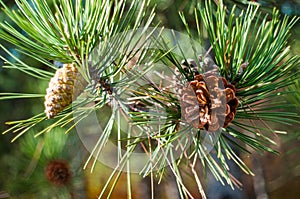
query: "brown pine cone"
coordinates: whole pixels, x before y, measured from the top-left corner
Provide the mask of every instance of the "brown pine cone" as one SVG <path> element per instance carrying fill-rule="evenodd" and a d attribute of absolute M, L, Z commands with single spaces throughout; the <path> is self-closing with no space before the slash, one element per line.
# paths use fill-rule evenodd
<path fill-rule="evenodd" d="M 234 118 L 238 104 L 238 100 L 235 96 L 236 89 L 233 85 L 229 84 L 225 78 L 215 76 L 213 73 L 208 73 L 204 75 L 202 74 L 196 75 L 193 81 L 189 82 L 188 87 L 184 88 L 182 94 L 181 100 L 182 108 L 182 115 L 185 120 L 190 123 L 196 128 L 205 129 L 211 132 L 215 132 L 217 130 L 221 127 L 227 127 Z"/>
<path fill-rule="evenodd" d="M 87 84 L 83 77 L 78 71 L 75 64 L 64 64 L 63 67 L 57 70 L 53 78 L 50 79 L 49 85 L 46 91 L 45 102 L 44 101 L 45 109 L 46 117 L 51 118 L 55 116 L 75 100 L 84 90 Z"/>
<path fill-rule="evenodd" d="M 47 179 L 48 180 L 53 184 L 58 186 L 61 185 L 65 185 L 70 181 L 71 177 L 71 171 L 67 162 L 63 160 L 55 160 L 48 162 L 48 163 L 45 170 L 45 175 Z"/>

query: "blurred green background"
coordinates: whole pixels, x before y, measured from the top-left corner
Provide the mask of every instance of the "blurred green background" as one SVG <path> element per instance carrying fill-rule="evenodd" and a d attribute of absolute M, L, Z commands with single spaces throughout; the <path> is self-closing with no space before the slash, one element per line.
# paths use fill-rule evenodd
<path fill-rule="evenodd" d="M 0 198 L 5 198 L 9 195 L 13 198 L 96 198 L 112 169 L 100 164 L 91 175 L 88 169 L 83 172 L 82 168 L 88 155 L 77 136 L 75 131 L 71 132 L 68 136 L 64 135 L 64 129 L 57 129 L 57 132 L 35 139 L 32 132 L 13 143 L 9 143 L 14 135 L 10 134 L 1 135 L 0 140 Z M 243 183 L 242 198 L 268 198 L 275 199 L 280 198 L 295 199 L 300 197 L 300 130 L 299 126 L 293 126 L 289 128 L 290 134 L 273 138 L 278 142 L 277 150 L 281 153 L 277 156 L 269 153 L 261 154 L 254 153 L 247 156 L 242 156 L 243 159 L 256 175 L 255 177 L 248 176 L 238 173 L 238 179 Z M 153 7 L 156 3 L 157 21 L 161 21 L 161 25 L 179 31 L 185 30 L 177 11 L 184 12 L 188 22 L 192 28 L 194 22 L 193 9 L 198 1 L 194 0 L 158 0 L 153 2 Z M 2 69 L 3 62 L 0 62 L 0 92 L 44 93 L 49 82 L 41 81 L 15 70 Z M 0 132 L 7 130 L 6 121 L 25 119 L 43 110 L 43 99 L 31 99 L 25 100 L 0 101 Z M 56 186 L 47 181 L 45 174 L 46 164 L 53 159 L 66 160 L 69 164 L 72 175 L 70 184 L 66 187 Z M 260 3 L 262 12 L 271 12 L 275 5 L 283 14 L 294 15 L 300 15 L 300 1 L 293 0 L 285 1 L 268 0 L 270 1 L 252 1 Z M 150 198 L 150 179 L 143 179 L 133 174 L 133 198 Z M 164 182 L 156 189 L 156 198 L 177 198 L 172 193 L 172 177 L 170 181 Z M 300 54 L 300 24 L 298 23 L 292 31 L 290 42 L 293 54 Z M 122 176 L 111 198 L 126 198 L 126 178 Z M 214 190 L 211 186 L 218 188 L 220 192 L 224 191 L 224 196 L 219 198 L 232 198 L 227 189 L 223 191 L 219 184 L 209 179 L 203 179 L 208 194 Z M 231 1 L 225 1 L 229 9 L 235 3 L 241 9 L 245 9 L 247 0 Z M 298 87 L 299 92 L 290 96 L 291 103 L 296 103 L 300 114 L 300 87 Z M 43 67 L 26 57 L 19 57 L 26 62 Z M 0 21 L 6 20 L 5 16 L 0 11 Z M 8 5 L 13 6 L 14 1 L 5 1 Z M 41 150 L 48 143 L 48 150 Z M 11 45 L 11 51 L 18 55 Z M 2 40 L 1 45 L 9 45 Z M 56 142 L 46 141 L 55 139 Z M 197 192 L 197 187 L 192 191 Z M 0 53 L 5 56 L 4 51 Z"/>

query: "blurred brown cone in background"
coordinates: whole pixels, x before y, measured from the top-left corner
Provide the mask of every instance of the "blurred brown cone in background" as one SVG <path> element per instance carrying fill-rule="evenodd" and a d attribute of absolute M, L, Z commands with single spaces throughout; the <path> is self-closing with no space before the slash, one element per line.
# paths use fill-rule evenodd
<path fill-rule="evenodd" d="M 70 181 L 71 177 L 71 171 L 69 165 L 66 161 L 62 160 L 55 160 L 48 162 L 48 163 L 45 170 L 45 175 L 49 182 L 53 184 L 58 186 L 63 185 L 65 185 Z"/>

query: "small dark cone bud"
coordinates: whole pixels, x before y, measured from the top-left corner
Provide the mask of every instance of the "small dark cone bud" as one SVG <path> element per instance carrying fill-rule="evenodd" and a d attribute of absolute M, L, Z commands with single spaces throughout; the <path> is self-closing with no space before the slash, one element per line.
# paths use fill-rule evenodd
<path fill-rule="evenodd" d="M 49 182 L 57 186 L 67 185 L 71 178 L 71 171 L 69 165 L 66 161 L 62 160 L 54 160 L 49 162 L 48 162 L 47 166 L 46 164 L 45 175 L 46 177 Z"/>
<path fill-rule="evenodd" d="M 181 100 L 182 108 L 182 113 L 183 117 L 186 121 L 190 123 L 196 128 L 209 130 L 211 132 L 215 132 L 221 127 L 227 127 L 234 118 L 238 104 L 238 100 L 235 95 L 236 89 L 232 84 L 229 84 L 225 78 L 218 77 L 213 74 L 215 73 L 206 73 L 204 74 L 195 75 L 194 80 L 190 81 L 187 88 L 183 88 Z"/>
<path fill-rule="evenodd" d="M 63 64 L 62 68 L 59 68 L 56 72 L 53 78 L 50 79 L 49 85 L 46 91 L 45 102 L 44 101 L 46 117 L 51 118 L 55 116 L 69 105 L 83 92 L 87 84 L 82 75 L 78 71 L 75 64 Z"/>

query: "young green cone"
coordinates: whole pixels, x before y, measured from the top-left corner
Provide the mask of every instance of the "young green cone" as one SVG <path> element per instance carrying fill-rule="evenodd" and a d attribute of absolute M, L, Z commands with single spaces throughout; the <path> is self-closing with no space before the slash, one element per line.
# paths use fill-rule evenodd
<path fill-rule="evenodd" d="M 84 90 L 87 84 L 83 77 L 78 71 L 75 64 L 64 64 L 63 67 L 57 70 L 53 78 L 50 79 L 49 85 L 46 91 L 45 102 L 44 101 L 46 115 L 49 119 L 55 116 L 63 110 L 77 98 Z"/>

